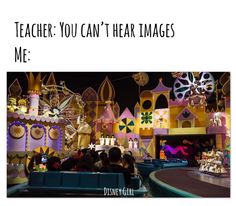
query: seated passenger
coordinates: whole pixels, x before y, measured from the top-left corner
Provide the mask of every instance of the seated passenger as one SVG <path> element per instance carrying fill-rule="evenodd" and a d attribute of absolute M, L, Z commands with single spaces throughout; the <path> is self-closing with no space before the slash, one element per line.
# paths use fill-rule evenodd
<path fill-rule="evenodd" d="M 123 167 L 128 169 L 128 171 L 132 174 L 134 174 L 135 170 L 134 167 L 135 169 L 134 164 L 133 157 L 132 156 L 128 154 L 124 154 L 123 157 Z"/>
<path fill-rule="evenodd" d="M 75 170 L 79 160 L 80 159 L 83 157 L 83 152 L 82 154 L 81 150 L 77 150 L 79 151 L 73 151 L 73 152 L 70 157 L 63 161 L 61 165 L 61 170 L 64 171 L 70 171 Z"/>
<path fill-rule="evenodd" d="M 46 164 L 48 171 L 60 171 L 61 169 L 61 162 L 59 157 L 51 156 L 53 157 L 51 157 L 48 159 Z"/>
<path fill-rule="evenodd" d="M 95 164 L 94 164 L 97 170 L 98 168 L 98 170 L 101 169 L 103 166 L 103 161 L 108 158 L 108 157 L 107 153 L 103 151 L 103 153 L 102 151 L 99 155 L 99 161 L 95 162 Z"/>
<path fill-rule="evenodd" d="M 124 176 L 126 187 L 129 186 L 130 182 L 130 176 L 131 176 L 129 171 L 128 169 L 123 167 L 122 165 L 121 158 L 121 151 L 118 147 L 114 147 L 110 149 L 109 152 L 110 168 L 111 172 L 118 173 L 123 173 L 124 175 Z M 110 172 L 109 170 L 108 172 Z"/>
<path fill-rule="evenodd" d="M 92 155 L 88 152 L 88 153 L 83 156 L 83 157 L 78 160 L 75 170 L 77 171 L 84 172 L 92 172 L 94 171 L 93 166 L 94 166 L 93 163 L 93 159 Z"/>

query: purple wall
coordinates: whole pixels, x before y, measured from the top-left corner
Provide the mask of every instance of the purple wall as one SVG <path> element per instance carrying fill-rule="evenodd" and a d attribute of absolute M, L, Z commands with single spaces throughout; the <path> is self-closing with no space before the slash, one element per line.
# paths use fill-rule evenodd
<path fill-rule="evenodd" d="M 58 126 L 52 126 L 48 131 L 48 147 L 50 147 L 55 150 L 58 151 L 62 150 L 62 139 L 63 133 L 60 127 Z M 50 129 L 53 129 L 51 128 L 56 129 L 60 131 L 59 138 L 56 140 L 51 139 L 49 133 Z"/>
<path fill-rule="evenodd" d="M 43 128 L 44 130 L 44 134 L 42 138 L 40 139 L 34 139 L 30 134 L 30 146 L 29 150 L 31 151 L 38 147 L 43 146 L 47 145 L 46 144 L 46 128 L 41 124 L 35 124 L 31 126 L 31 129 L 35 127 Z"/>
<path fill-rule="evenodd" d="M 60 138 L 57 140 L 53 140 L 49 138 L 48 141 L 48 147 L 49 147 L 55 150 L 56 151 L 58 151 L 62 149 L 61 138 Z"/>
<path fill-rule="evenodd" d="M 25 151 L 26 149 L 26 139 L 28 132 L 28 130 L 26 126 L 23 122 L 17 121 L 13 121 L 15 122 L 11 122 L 8 127 L 7 134 L 7 151 Z M 9 130 L 11 126 L 13 126 L 14 125 L 18 125 L 16 126 L 20 125 L 24 127 L 25 131 L 25 132 L 24 136 L 18 139 L 13 138 L 10 134 Z"/>

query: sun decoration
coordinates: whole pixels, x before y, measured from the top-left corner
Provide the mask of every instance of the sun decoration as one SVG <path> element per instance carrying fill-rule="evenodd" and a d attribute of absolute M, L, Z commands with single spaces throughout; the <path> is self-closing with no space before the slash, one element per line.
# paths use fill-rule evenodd
<path fill-rule="evenodd" d="M 55 150 L 47 146 L 42 146 L 35 148 L 33 151 L 33 153 L 40 154 L 48 156 L 46 157 L 58 156 L 58 155 Z M 29 155 L 26 160 L 26 168 L 27 172 L 30 172 L 28 166 L 32 157 Z M 44 169 L 42 168 L 38 169 L 41 171 Z"/>
<path fill-rule="evenodd" d="M 46 131 L 45 127 L 43 125 L 39 124 L 34 124 L 31 128 L 31 137 L 36 140 L 39 140 L 40 139 L 45 135 Z"/>
<path fill-rule="evenodd" d="M 25 127 L 21 124 L 19 122 L 15 122 L 15 123 L 9 126 L 9 130 L 10 136 L 16 139 L 19 139 L 23 137 L 26 131 Z"/>
<path fill-rule="evenodd" d="M 60 128 L 61 127 L 56 126 L 52 126 L 49 130 L 48 135 L 49 133 L 49 138 L 53 140 L 57 140 L 58 139 L 62 136 L 62 132 Z"/>
<path fill-rule="evenodd" d="M 145 124 L 152 123 L 152 112 L 142 112 L 141 115 L 141 124 Z"/>

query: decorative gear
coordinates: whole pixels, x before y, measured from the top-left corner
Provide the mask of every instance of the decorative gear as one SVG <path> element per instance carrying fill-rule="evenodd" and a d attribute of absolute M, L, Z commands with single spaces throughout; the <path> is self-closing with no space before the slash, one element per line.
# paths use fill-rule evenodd
<path fill-rule="evenodd" d="M 180 102 L 189 97 L 193 95 L 203 95 L 207 97 L 211 95 L 213 93 L 215 85 L 215 82 L 213 76 L 208 72 L 201 72 L 199 75 L 199 79 L 196 79 L 193 73 L 191 72 L 184 72 L 181 77 L 177 78 L 174 83 L 174 87 L 173 91 L 175 96 L 178 102 L 179 101 Z"/>

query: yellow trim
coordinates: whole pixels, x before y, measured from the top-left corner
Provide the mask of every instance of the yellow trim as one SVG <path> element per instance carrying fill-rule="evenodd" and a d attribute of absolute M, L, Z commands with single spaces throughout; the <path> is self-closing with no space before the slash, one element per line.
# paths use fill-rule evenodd
<path fill-rule="evenodd" d="M 196 127 L 192 128 L 173 128 L 169 129 L 169 135 L 185 134 L 206 134 L 206 128 L 204 127 Z"/>

